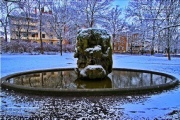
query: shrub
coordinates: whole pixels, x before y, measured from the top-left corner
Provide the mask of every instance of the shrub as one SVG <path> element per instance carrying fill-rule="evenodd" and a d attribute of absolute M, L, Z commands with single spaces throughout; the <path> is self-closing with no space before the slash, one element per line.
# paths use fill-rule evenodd
<path fill-rule="evenodd" d="M 14 40 L 10 42 L 2 41 L 1 52 L 4 53 L 23 53 L 25 52 L 31 54 L 40 54 L 40 51 L 41 47 L 39 43 L 35 43 L 35 42 L 33 43 L 21 40 Z M 48 44 L 43 44 L 44 53 L 45 52 L 59 52 L 60 50 L 60 46 L 56 45 Z M 73 52 L 75 48 L 75 45 L 65 44 L 67 45 L 63 45 L 62 48 L 62 50 L 65 52 Z"/>

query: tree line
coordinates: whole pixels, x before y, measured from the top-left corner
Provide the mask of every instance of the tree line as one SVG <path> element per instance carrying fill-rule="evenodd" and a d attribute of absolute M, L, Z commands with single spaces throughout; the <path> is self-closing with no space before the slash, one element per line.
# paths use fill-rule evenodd
<path fill-rule="evenodd" d="M 180 37 L 179 39 L 180 31 L 180 1 L 178 0 L 130 0 L 129 5 L 126 10 L 126 18 L 127 18 L 131 19 L 134 24 L 135 22 L 135 25 L 131 25 L 132 28 L 134 26 L 133 30 L 134 29 L 138 29 L 139 33 L 141 34 L 141 38 L 139 39 L 143 42 L 146 38 L 147 39 L 151 40 L 151 54 L 153 55 L 155 51 L 155 47 L 158 53 L 161 50 L 166 51 L 168 55 L 168 59 L 171 60 L 170 53 L 177 53 L 177 50 L 180 50 Z"/>
<path fill-rule="evenodd" d="M 38 19 L 39 23 L 37 28 L 40 32 L 44 31 L 48 34 L 52 32 L 60 39 L 61 47 L 62 49 L 62 40 L 64 39 L 68 40 L 71 44 L 75 44 L 76 36 L 78 29 L 92 27 L 101 27 L 107 29 L 110 34 L 111 32 L 113 41 L 117 40 L 117 34 L 131 34 L 135 32 L 139 34 L 139 40 L 143 43 L 147 40 L 151 40 L 151 54 L 153 55 L 155 51 L 158 52 L 162 50 L 166 50 L 168 54 L 168 59 L 170 59 L 170 52 L 176 52 L 179 48 L 180 43 L 179 36 L 180 14 L 180 0 L 130 0 L 128 5 L 125 10 L 124 10 L 118 6 L 113 6 L 112 4 L 114 0 L 54 0 L 21 0 L 18 2 L 6 2 L 9 0 L 2 0 L 0 3 L 0 8 L 1 12 L 0 16 L 0 25 L 3 27 L 5 35 L 5 40 L 7 40 L 7 36 L 8 30 L 9 25 L 8 16 L 12 15 L 17 17 L 22 15 L 27 18 L 28 25 L 30 18 L 34 16 Z M 41 53 L 43 53 L 43 43 L 41 34 L 40 33 Z M 31 28 L 27 26 L 27 35 Z M 49 14 L 43 14 L 47 12 Z M 126 28 L 126 31 L 123 29 Z"/>

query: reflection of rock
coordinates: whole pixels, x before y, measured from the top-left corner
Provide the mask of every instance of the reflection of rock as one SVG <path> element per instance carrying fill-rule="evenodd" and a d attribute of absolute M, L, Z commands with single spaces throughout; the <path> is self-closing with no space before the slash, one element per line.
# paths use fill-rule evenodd
<path fill-rule="evenodd" d="M 100 88 L 98 89 L 103 88 L 112 88 L 112 83 L 110 78 L 108 77 L 106 77 L 103 79 L 98 80 L 98 82 L 95 80 L 90 80 L 92 81 L 86 80 L 77 79 L 75 80 L 75 84 L 76 84 L 78 89 L 88 89 L 95 88 L 93 89 L 97 88 L 96 89 Z"/>
<path fill-rule="evenodd" d="M 74 57 L 78 58 L 77 65 L 78 65 L 79 73 L 79 77 L 83 78 L 94 79 L 99 78 L 103 78 L 112 72 L 112 50 L 110 42 L 110 36 L 105 29 L 101 29 L 87 28 L 89 29 L 80 30 L 78 33 L 77 38 L 76 49 Z"/>

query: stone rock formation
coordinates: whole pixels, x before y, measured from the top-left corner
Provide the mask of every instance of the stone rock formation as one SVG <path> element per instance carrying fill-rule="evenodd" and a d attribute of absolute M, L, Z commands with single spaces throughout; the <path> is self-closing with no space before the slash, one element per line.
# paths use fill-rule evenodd
<path fill-rule="evenodd" d="M 112 54 L 111 41 L 110 43 L 111 38 L 110 36 L 105 29 L 87 28 L 88 29 L 83 29 L 78 31 L 77 39 L 76 43 L 76 47 L 74 57 L 79 59 L 77 61 L 78 69 L 77 69 L 79 76 L 79 78 L 94 79 L 100 79 L 105 77 L 110 73 L 112 72 L 112 62 L 113 64 L 112 58 Z"/>

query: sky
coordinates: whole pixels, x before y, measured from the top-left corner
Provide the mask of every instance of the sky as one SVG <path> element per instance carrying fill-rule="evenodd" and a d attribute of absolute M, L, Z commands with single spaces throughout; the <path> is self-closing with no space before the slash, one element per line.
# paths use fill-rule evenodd
<path fill-rule="evenodd" d="M 114 0 L 113 5 L 119 5 L 120 8 L 124 8 L 128 6 L 128 2 L 131 0 Z"/>
<path fill-rule="evenodd" d="M 125 15 L 125 8 L 127 7 L 130 0 L 114 0 L 113 5 L 114 6 L 118 5 L 120 9 L 121 7 L 122 9 L 122 18 L 126 17 L 125 16 L 124 13 Z"/>

